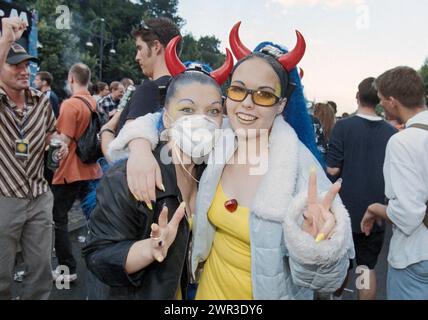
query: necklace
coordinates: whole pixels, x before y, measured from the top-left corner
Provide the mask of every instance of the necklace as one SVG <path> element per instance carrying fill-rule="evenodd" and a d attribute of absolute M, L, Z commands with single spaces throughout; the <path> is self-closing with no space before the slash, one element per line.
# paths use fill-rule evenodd
<path fill-rule="evenodd" d="M 174 142 L 173 147 L 175 154 L 176 152 L 176 156 L 177 156 L 181 166 L 186 173 L 191 177 L 191 179 L 197 183 L 200 183 L 198 182 L 200 181 L 195 178 L 193 176 L 185 167 L 182 160 L 181 161 L 181 156 L 179 154 L 178 150 L 176 149 L 176 145 Z"/>
<path fill-rule="evenodd" d="M 224 206 L 228 212 L 233 213 L 238 209 L 238 201 L 235 199 L 230 199 L 226 201 L 225 200 Z M 225 191 L 221 182 L 220 182 L 219 186 L 222 190 L 222 192 L 227 198 L 227 195 Z"/>
<path fill-rule="evenodd" d="M 237 210 L 238 206 L 238 203 L 236 199 L 232 199 L 227 201 L 224 203 L 225 208 L 231 213 L 233 213 Z"/>

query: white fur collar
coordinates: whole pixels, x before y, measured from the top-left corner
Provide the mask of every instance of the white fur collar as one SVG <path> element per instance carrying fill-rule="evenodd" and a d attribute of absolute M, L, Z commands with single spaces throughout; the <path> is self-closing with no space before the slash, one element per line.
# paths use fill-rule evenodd
<path fill-rule="evenodd" d="M 252 205 L 252 211 L 261 218 L 271 220 L 283 222 L 286 211 L 291 202 L 297 183 L 298 155 L 300 142 L 293 128 L 280 116 L 275 121 L 269 139 L 269 168 L 259 187 L 259 189 Z"/>

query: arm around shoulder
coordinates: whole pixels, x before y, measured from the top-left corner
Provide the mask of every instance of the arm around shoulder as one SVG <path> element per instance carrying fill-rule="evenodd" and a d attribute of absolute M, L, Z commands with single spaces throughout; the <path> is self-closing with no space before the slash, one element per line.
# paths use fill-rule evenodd
<path fill-rule="evenodd" d="M 112 161 L 116 161 L 127 158 L 129 154 L 129 143 L 134 140 L 139 139 L 144 139 L 150 142 L 153 150 L 157 146 L 159 139 L 158 124 L 161 118 L 160 112 L 155 114 L 147 114 L 146 116 L 138 118 L 135 120 L 126 124 L 120 132 L 118 136 L 111 142 L 108 148 L 108 153 L 109 157 Z"/>

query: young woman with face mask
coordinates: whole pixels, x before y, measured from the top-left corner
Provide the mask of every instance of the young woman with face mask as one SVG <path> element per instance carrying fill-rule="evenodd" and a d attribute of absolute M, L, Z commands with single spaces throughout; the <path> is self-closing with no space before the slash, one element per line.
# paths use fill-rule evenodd
<path fill-rule="evenodd" d="M 165 186 L 156 193 L 156 201 L 147 205 L 135 199 L 128 189 L 126 178 L 126 161 L 117 164 L 111 168 L 102 180 L 97 190 L 97 204 L 91 216 L 87 244 L 83 251 L 88 268 L 98 279 L 109 286 L 109 290 L 101 295 L 102 299 L 174 299 L 178 297 L 186 297 L 189 270 L 187 263 L 191 218 L 195 209 L 195 202 L 198 182 L 205 167 L 195 162 L 211 151 L 213 142 L 206 137 L 222 126 L 222 97 L 219 85 L 225 80 L 233 66 L 232 56 L 228 53 L 228 59 L 224 66 L 210 75 L 198 70 L 181 69 L 179 73 L 172 73 L 174 77 L 168 88 L 162 124 L 164 128 L 163 141 L 158 144 L 152 154 L 159 164 Z M 191 139 L 194 133 L 198 134 L 203 147 L 196 152 L 190 153 Z M 175 43 L 181 39 L 176 38 Z M 171 63 L 166 64 L 171 68 Z"/>
<path fill-rule="evenodd" d="M 195 276 L 198 268 L 202 270 L 196 299 L 313 299 L 315 291 L 322 293 L 331 293 L 340 287 L 346 275 L 350 259 L 354 255 L 349 216 L 339 199 L 335 199 L 340 187 L 340 182 L 331 186 L 320 165 L 308 148 L 315 148 L 313 133 L 310 123 L 302 130 L 306 120 L 301 109 L 296 108 L 296 100 L 304 96 L 299 86 L 291 96 L 292 81 L 299 82 L 295 66 L 303 56 L 305 49 L 304 38 L 298 33 L 298 44 L 293 51 L 286 53 L 281 47 L 268 43 L 262 43 L 253 54 L 239 40 L 237 24 L 232 31 L 230 38 L 232 50 L 239 61 L 232 73 L 230 86 L 227 90 L 226 109 L 232 130 L 225 130 L 215 146 L 201 181 L 197 196 L 197 208 L 193 226 L 192 271 Z M 156 144 L 156 133 L 147 129 L 156 116 L 148 116 L 138 121 L 147 128 L 139 131 L 134 127 L 129 127 L 129 137 L 116 141 L 123 146 L 134 138 L 143 137 Z M 148 157 L 131 149 L 131 157 L 152 163 Z M 143 189 L 155 184 L 155 179 L 145 173 Z M 286 122 L 283 116 L 284 107 L 289 109 L 285 116 Z M 135 187 L 134 194 L 140 191 Z M 147 191 L 142 197 L 150 195 Z"/>

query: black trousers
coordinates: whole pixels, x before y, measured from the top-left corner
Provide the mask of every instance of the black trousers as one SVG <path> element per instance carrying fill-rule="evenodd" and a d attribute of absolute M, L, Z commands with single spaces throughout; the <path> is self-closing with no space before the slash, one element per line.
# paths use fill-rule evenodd
<path fill-rule="evenodd" d="M 53 217 L 55 228 L 55 245 L 56 255 L 58 259 L 58 264 L 62 266 L 66 266 L 69 268 L 70 274 L 76 273 L 76 261 L 73 255 L 71 243 L 68 230 L 68 213 L 77 199 L 82 199 L 88 191 L 88 181 L 81 181 L 63 185 L 52 185 L 52 192 L 54 196 Z"/>
<path fill-rule="evenodd" d="M 47 150 L 44 154 L 44 176 L 48 183 L 50 187 L 52 186 L 52 182 L 54 174 L 54 172 L 47 167 L 47 160 L 48 154 Z"/>

